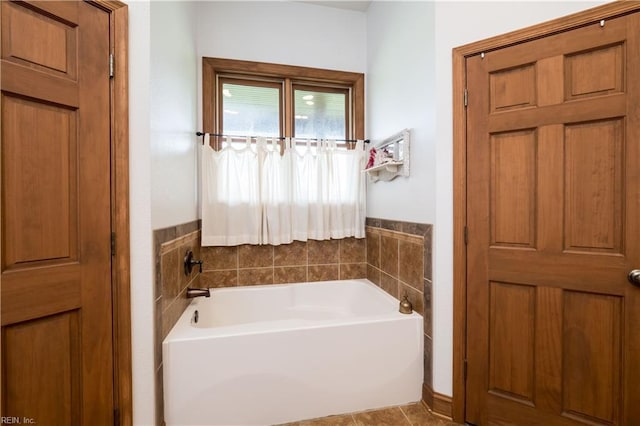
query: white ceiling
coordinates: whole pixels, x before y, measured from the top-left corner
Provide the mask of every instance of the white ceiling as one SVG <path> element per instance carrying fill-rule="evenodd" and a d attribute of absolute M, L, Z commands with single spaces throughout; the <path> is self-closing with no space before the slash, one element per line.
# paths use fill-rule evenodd
<path fill-rule="evenodd" d="M 335 0 L 319 1 L 301 0 L 301 2 L 323 6 L 356 11 L 366 12 L 372 0 L 339 1 Z"/>

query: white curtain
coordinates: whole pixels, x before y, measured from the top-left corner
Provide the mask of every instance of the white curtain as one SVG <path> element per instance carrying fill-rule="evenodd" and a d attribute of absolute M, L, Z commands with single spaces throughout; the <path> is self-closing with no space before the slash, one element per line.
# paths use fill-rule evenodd
<path fill-rule="evenodd" d="M 210 147 L 207 134 L 202 150 L 202 245 L 270 244 L 277 245 L 298 240 L 339 238 L 350 237 L 363 238 L 365 218 L 365 178 L 362 172 L 365 160 L 365 153 L 362 141 L 358 141 L 354 150 L 339 149 L 334 141 L 319 141 L 298 147 L 287 138 L 282 156 L 276 139 L 259 138 L 255 144 L 251 144 L 249 139 L 243 144 L 227 142 L 219 152 Z"/>

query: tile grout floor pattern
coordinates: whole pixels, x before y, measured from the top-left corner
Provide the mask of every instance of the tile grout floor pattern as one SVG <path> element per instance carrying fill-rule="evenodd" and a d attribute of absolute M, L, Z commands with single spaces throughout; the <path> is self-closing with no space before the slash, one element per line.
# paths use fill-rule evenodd
<path fill-rule="evenodd" d="M 459 424 L 440 418 L 433 414 L 421 403 L 416 403 L 408 405 L 342 415 L 338 415 L 284 424 L 280 426 L 456 426 Z"/>

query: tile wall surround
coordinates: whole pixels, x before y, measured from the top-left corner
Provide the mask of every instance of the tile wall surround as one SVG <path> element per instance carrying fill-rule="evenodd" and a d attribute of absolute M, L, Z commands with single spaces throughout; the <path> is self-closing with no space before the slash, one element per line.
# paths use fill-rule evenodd
<path fill-rule="evenodd" d="M 156 375 L 156 425 L 164 425 L 163 385 L 162 342 L 187 307 L 189 302 L 185 295 L 187 287 L 200 287 L 200 275 L 197 268 L 193 269 L 190 275 L 184 275 L 183 259 L 188 248 L 193 251 L 195 259 L 199 259 L 200 253 L 200 221 L 195 221 L 184 224 L 154 231 L 155 276 L 154 297 L 155 321 L 154 325 L 155 337 L 155 348 L 154 363 Z"/>
<path fill-rule="evenodd" d="M 367 269 L 367 278 L 390 294 L 399 299 L 406 295 L 412 304 L 415 311 L 424 316 L 424 374 L 423 397 L 432 393 L 432 355 L 433 351 L 432 328 L 432 224 L 426 224 L 371 218 L 366 218 Z"/>
<path fill-rule="evenodd" d="M 162 377 L 162 342 L 189 303 L 185 295 L 187 286 L 208 288 L 366 278 L 398 299 L 406 294 L 416 311 L 424 316 L 424 387 L 432 390 L 432 345 L 431 282 L 432 225 L 372 218 L 366 218 L 366 238 L 299 242 L 277 246 L 246 245 L 227 247 L 200 247 L 200 220 L 154 231 L 155 271 L 155 324 L 156 416 L 158 425 L 164 425 Z M 184 275 L 182 260 L 188 247 L 192 250 L 196 259 L 203 260 L 203 271 L 200 275 L 196 267 L 189 277 Z"/>
<path fill-rule="evenodd" d="M 367 274 L 365 239 L 347 238 L 339 240 L 309 240 L 305 242 L 296 241 L 278 246 L 264 245 L 253 245 L 202 247 L 203 271 L 201 278 L 201 286 L 210 288 L 304 282 L 345 279 L 365 278 Z"/>

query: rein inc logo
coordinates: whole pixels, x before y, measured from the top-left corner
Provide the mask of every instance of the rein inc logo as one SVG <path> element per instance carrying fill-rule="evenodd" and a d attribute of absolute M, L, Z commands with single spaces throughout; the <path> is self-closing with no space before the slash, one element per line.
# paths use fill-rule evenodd
<path fill-rule="evenodd" d="M 27 417 L 17 417 L 5 416 L 1 416 L 0 419 L 0 424 L 4 425 L 5 424 L 36 424 L 36 423 L 35 419 Z"/>

